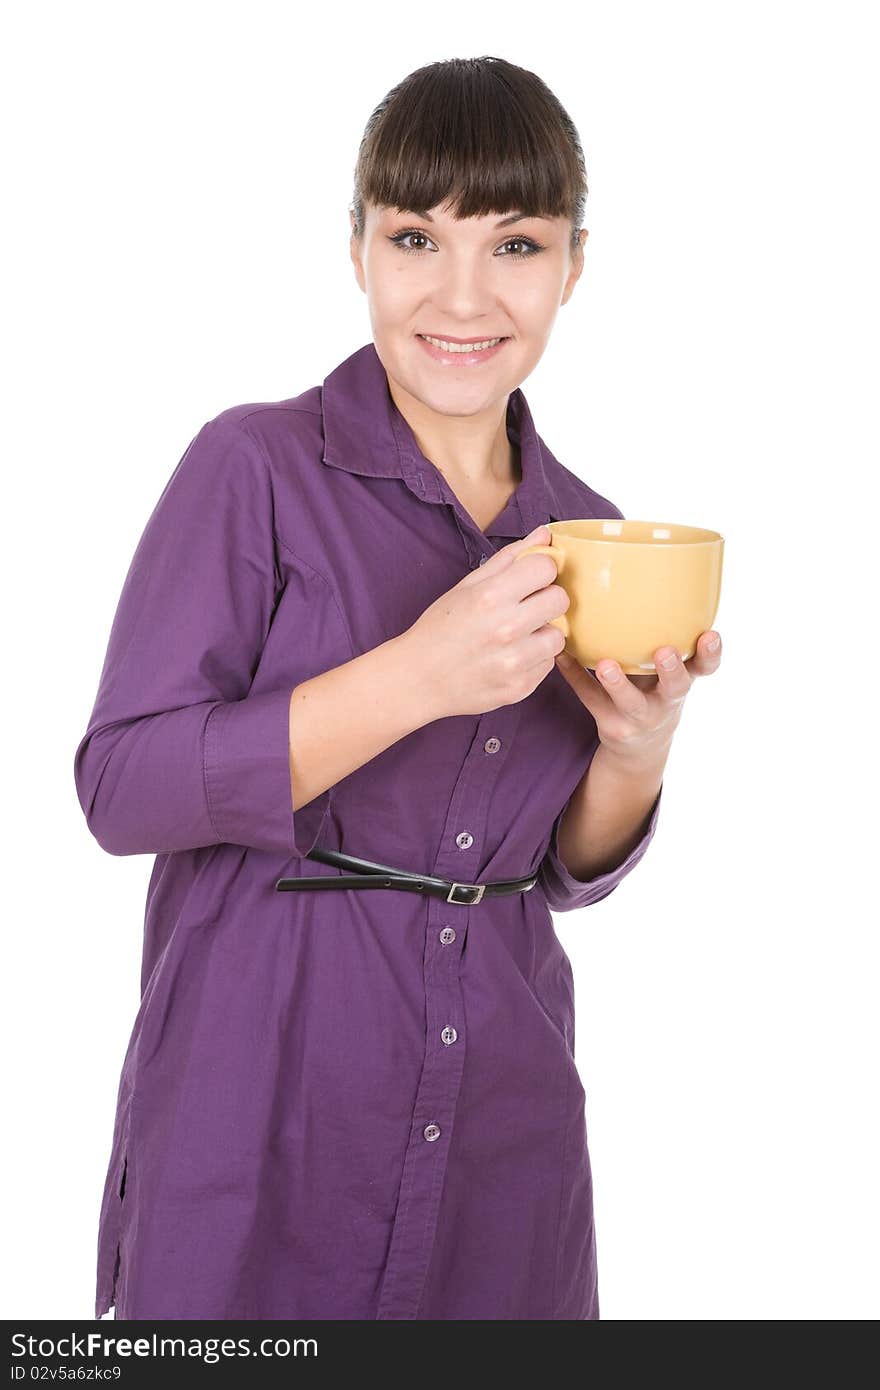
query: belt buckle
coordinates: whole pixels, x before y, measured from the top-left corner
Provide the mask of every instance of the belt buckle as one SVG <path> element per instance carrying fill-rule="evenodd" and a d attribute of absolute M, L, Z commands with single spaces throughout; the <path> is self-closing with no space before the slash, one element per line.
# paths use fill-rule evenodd
<path fill-rule="evenodd" d="M 457 883 L 453 882 L 452 886 L 448 895 L 446 901 L 450 903 L 457 903 L 460 905 L 474 905 L 480 902 L 483 896 L 486 884 L 475 884 Z M 456 889 L 464 889 L 472 892 L 476 891 L 476 897 L 468 900 L 453 897 Z"/>

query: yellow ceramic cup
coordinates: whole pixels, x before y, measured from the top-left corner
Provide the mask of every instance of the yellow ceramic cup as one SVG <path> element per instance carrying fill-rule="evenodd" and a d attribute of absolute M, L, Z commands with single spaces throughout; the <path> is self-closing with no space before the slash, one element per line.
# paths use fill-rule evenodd
<path fill-rule="evenodd" d="M 550 522 L 551 545 L 534 545 L 518 553 L 517 560 L 531 553 L 547 553 L 556 562 L 558 581 L 569 595 L 570 605 L 565 614 L 551 620 L 566 637 L 566 648 L 586 667 L 594 670 L 601 659 L 614 659 L 628 675 L 654 672 L 653 654 L 661 645 L 674 645 L 685 661 L 694 654 L 699 635 L 714 624 L 720 596 L 724 538 L 718 532 L 688 525 L 623 519 L 582 519 Z"/>

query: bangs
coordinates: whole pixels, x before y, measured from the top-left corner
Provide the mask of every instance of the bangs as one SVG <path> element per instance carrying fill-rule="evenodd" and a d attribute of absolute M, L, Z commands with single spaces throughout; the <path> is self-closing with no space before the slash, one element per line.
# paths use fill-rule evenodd
<path fill-rule="evenodd" d="M 457 219 L 518 211 L 528 216 L 570 217 L 577 231 L 588 189 L 577 131 L 556 98 L 535 74 L 490 57 L 475 59 L 454 59 L 419 69 L 394 88 L 371 116 L 362 141 L 357 171 L 357 190 L 362 202 L 422 214 L 441 204 Z"/>

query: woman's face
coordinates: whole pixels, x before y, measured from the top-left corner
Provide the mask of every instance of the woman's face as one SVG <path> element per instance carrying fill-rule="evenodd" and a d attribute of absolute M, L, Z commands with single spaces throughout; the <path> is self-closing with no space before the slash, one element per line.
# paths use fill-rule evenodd
<path fill-rule="evenodd" d="M 351 254 L 358 283 L 367 296 L 373 336 L 378 355 L 389 375 L 412 395 L 440 414 L 473 415 L 508 395 L 528 377 L 543 354 L 559 308 L 566 303 L 583 268 L 583 245 L 588 233 L 582 227 L 576 254 L 570 252 L 571 223 L 567 218 L 505 218 L 495 215 L 456 221 L 439 206 L 420 216 L 367 204 L 362 242 L 351 237 Z M 419 335 L 448 340 L 505 338 L 500 347 L 484 358 L 468 354 L 438 357 L 427 350 Z"/>

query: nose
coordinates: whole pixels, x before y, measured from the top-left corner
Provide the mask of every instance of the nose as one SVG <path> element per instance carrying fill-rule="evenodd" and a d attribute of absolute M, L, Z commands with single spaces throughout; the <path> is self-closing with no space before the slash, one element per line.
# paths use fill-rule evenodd
<path fill-rule="evenodd" d="M 481 319 L 487 323 L 498 322 L 497 298 L 491 285 L 491 275 L 482 257 L 475 255 L 449 256 L 442 267 L 438 266 L 436 283 L 431 297 L 441 321 L 450 324 L 456 323 L 464 325 L 459 336 L 471 336 L 478 332 Z"/>

